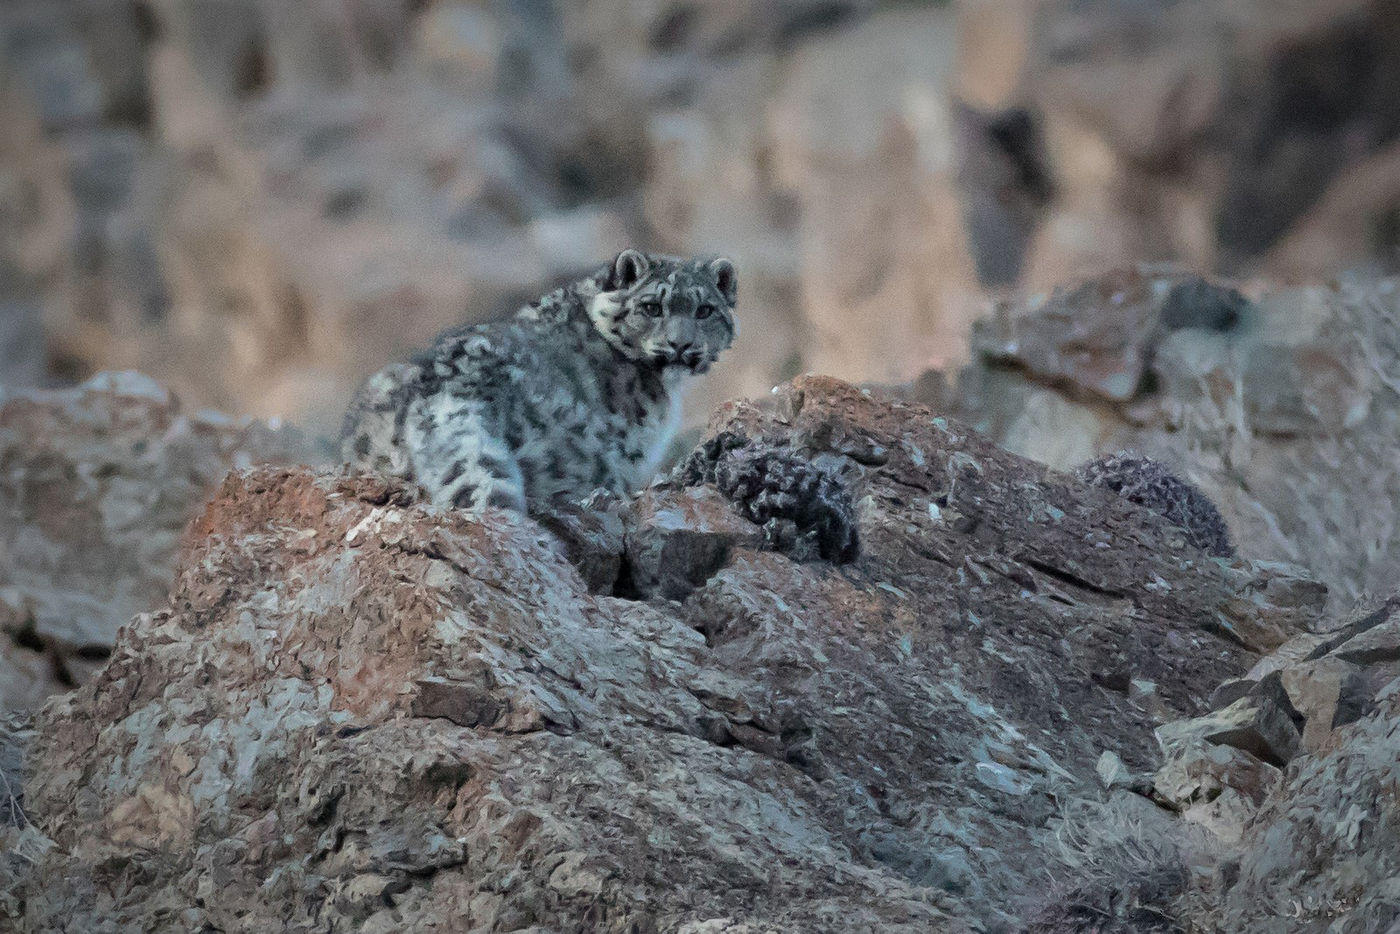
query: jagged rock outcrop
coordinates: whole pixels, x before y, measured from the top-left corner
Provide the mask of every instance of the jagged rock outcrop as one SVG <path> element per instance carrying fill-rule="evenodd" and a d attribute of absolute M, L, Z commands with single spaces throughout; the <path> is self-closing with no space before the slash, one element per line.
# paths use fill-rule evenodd
<path fill-rule="evenodd" d="M 0 392 L 0 651 L 0 712 L 35 710 L 49 694 L 86 681 L 106 657 L 116 633 L 135 614 L 163 604 L 173 577 L 179 534 L 228 470 L 264 461 L 284 462 L 315 457 L 316 451 L 294 431 L 208 412 L 185 414 L 165 388 L 135 373 L 104 374 L 72 390 Z"/>
<path fill-rule="evenodd" d="M 1196 923 L 1198 930 L 1243 932 L 1330 930 L 1348 932 L 1388 931 L 1400 918 L 1400 894 L 1392 884 L 1400 864 L 1400 831 L 1393 799 L 1400 758 L 1395 739 L 1400 726 L 1400 598 L 1393 598 L 1326 634 L 1301 636 L 1260 661 L 1247 675 L 1217 691 L 1218 709 L 1205 716 L 1163 725 L 1157 732 L 1166 760 L 1151 782 L 1157 798 L 1210 831 L 1222 847 L 1215 857 L 1218 874 L 1201 882 Z"/>
<path fill-rule="evenodd" d="M 975 361 L 960 374 L 949 409 L 1015 452 L 1064 469 L 1114 451 L 1130 449 L 1160 460 L 1203 490 L 1220 511 L 1241 554 L 1299 565 L 1331 590 L 1333 614 L 1345 614 L 1359 598 L 1390 593 L 1400 569 L 1400 529 L 1393 504 L 1400 501 L 1400 476 L 1393 453 L 1400 428 L 1400 280 L 1357 281 L 1247 296 L 1228 282 L 1207 281 L 1177 269 L 1138 266 L 1066 286 L 1044 299 L 1004 304 L 974 330 Z"/>
<path fill-rule="evenodd" d="M 1172 815 L 1122 786 L 1103 799 L 1097 765 L 1109 751 L 1134 775 L 1158 767 L 1154 727 L 1207 713 L 1211 690 L 1255 663 L 1236 633 L 1266 631 L 1267 602 L 1244 596 L 1253 566 L 1209 558 L 1159 515 L 1008 453 L 943 416 L 823 378 L 783 386 L 773 406 L 732 405 L 716 415 L 711 432 L 743 438 L 767 467 L 802 462 L 850 496 L 857 548 L 843 564 L 781 549 L 803 537 L 766 536 L 746 496 L 829 491 L 828 483 L 658 486 L 634 506 L 596 504 L 622 522 L 565 520 L 563 540 L 522 516 L 436 510 L 386 479 L 271 466 L 234 472 L 189 531 L 169 605 L 124 627 L 109 663 L 93 681 L 43 710 L 30 751 L 26 811 L 51 842 L 17 890 L 27 928 L 424 931 L 443 924 L 473 930 L 996 930 L 1033 911 L 1054 915 L 1044 878 L 1088 880 L 1095 898 L 1169 911 L 1182 886 L 1123 882 L 1116 863 L 1090 854 L 1072 828 L 1142 857 L 1141 828 L 1153 828 L 1154 873 L 1184 880 Z M 660 563 L 721 559 L 673 599 L 609 595 L 609 569 L 628 564 L 630 527 L 680 530 L 700 514 L 726 550 L 661 549 Z"/>

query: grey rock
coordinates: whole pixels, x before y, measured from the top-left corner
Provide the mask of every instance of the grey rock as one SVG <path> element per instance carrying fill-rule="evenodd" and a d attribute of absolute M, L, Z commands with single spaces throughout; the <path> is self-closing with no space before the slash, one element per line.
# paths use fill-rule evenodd
<path fill-rule="evenodd" d="M 1274 765 L 1284 765 L 1298 752 L 1300 736 L 1285 695 L 1280 702 L 1281 689 L 1277 691 L 1259 690 L 1203 717 L 1166 724 L 1156 730 L 1156 735 L 1164 750 L 1169 754 L 1196 741 L 1219 745 L 1228 745 L 1250 753 Z"/>
<path fill-rule="evenodd" d="M 1281 682 L 1293 705 L 1306 720 L 1302 736 L 1302 750 L 1315 753 L 1335 728 L 1354 722 L 1364 716 L 1371 699 L 1360 669 L 1337 655 L 1324 658 L 1302 662 L 1280 670 Z"/>
<path fill-rule="evenodd" d="M 172 580 L 181 531 L 228 469 L 257 462 L 315 458 L 315 453 L 300 434 L 246 419 L 231 419 L 212 413 L 185 414 L 167 389 L 135 373 L 103 374 L 72 390 L 27 390 L 0 395 L 0 626 L 5 636 L 0 658 L 0 694 L 9 710 L 35 710 L 47 695 L 85 681 L 113 644 L 117 630 L 136 614 L 159 607 Z"/>

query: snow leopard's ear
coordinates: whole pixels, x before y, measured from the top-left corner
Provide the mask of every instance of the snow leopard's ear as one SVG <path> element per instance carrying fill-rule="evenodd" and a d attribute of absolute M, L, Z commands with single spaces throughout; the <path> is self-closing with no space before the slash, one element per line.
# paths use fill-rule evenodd
<path fill-rule="evenodd" d="M 731 306 L 736 303 L 737 293 L 737 279 L 735 267 L 732 261 L 727 258 L 721 257 L 710 262 L 710 270 L 715 277 L 718 288 L 725 299 Z"/>
<path fill-rule="evenodd" d="M 613 262 L 607 286 L 607 291 L 615 291 L 630 288 L 640 281 L 649 269 L 649 262 L 644 254 L 634 249 L 626 249 L 619 253 Z"/>

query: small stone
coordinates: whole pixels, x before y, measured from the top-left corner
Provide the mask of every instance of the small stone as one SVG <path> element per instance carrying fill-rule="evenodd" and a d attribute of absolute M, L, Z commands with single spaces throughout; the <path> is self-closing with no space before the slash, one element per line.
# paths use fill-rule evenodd
<path fill-rule="evenodd" d="M 1033 783 L 1018 771 L 1001 764 L 983 761 L 976 764 L 974 772 L 979 782 L 991 789 L 1016 796 L 1024 796 L 1032 789 Z"/>
<path fill-rule="evenodd" d="M 1158 686 L 1153 680 L 1140 678 L 1132 678 L 1129 682 L 1129 696 L 1132 700 L 1141 702 L 1158 695 Z"/>
<path fill-rule="evenodd" d="M 1130 775 L 1120 756 L 1109 750 L 1105 750 L 1098 759 L 1096 766 L 1096 772 L 1103 787 L 1109 789 L 1120 786 L 1125 787 L 1131 784 Z"/>

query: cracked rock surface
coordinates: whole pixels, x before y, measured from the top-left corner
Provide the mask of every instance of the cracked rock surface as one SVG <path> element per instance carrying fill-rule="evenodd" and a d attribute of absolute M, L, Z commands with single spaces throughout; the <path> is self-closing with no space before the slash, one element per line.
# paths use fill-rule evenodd
<path fill-rule="evenodd" d="M 1061 842 L 1065 800 L 1098 798 L 1097 762 L 1110 750 L 1136 775 L 1158 766 L 1153 730 L 1160 720 L 1201 716 L 1216 684 L 1242 675 L 1256 660 L 1219 620 L 1264 612 L 1238 595 L 1249 565 L 1228 566 L 1188 547 L 1180 529 L 1127 501 L 1021 459 L 922 407 L 882 401 L 836 380 L 806 378 L 783 387 L 773 408 L 736 404 L 719 411 L 712 427 L 837 477 L 850 498 L 860 550 L 848 563 L 799 559 L 765 548 L 761 527 L 707 483 L 682 490 L 731 541 L 726 554 L 680 549 L 675 561 L 715 560 L 678 600 L 661 593 L 644 600 L 593 593 L 550 533 L 530 519 L 493 511 L 480 519 L 433 508 L 382 478 L 267 466 L 234 472 L 190 529 L 168 605 L 125 626 L 105 669 L 38 715 L 28 757 L 27 813 L 49 843 L 15 890 L 27 929 L 156 930 L 972 931 L 1012 929 L 1044 894 L 1045 871 L 1074 875 Z M 1143 798 L 1120 791 L 1137 827 L 1159 810 Z"/>

